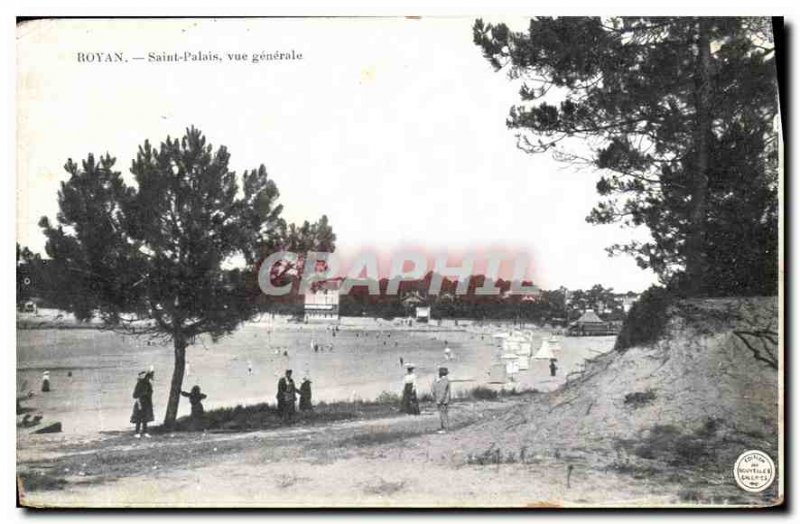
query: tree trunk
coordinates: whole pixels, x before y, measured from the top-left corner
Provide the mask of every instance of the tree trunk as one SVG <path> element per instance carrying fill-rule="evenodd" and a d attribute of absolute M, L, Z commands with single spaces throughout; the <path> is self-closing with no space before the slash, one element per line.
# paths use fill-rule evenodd
<path fill-rule="evenodd" d="M 177 417 L 180 396 L 185 370 L 185 356 L 187 344 L 185 337 L 181 334 L 176 334 L 173 339 L 174 345 L 174 353 L 175 357 L 173 373 L 170 387 L 170 391 L 164 423 L 164 428 L 169 429 L 174 428 Z"/>
<path fill-rule="evenodd" d="M 697 57 L 695 137 L 696 156 L 695 171 L 692 181 L 690 216 L 690 229 L 687 241 L 686 262 L 686 271 L 688 279 L 688 292 L 692 297 L 702 294 L 705 275 L 705 245 L 708 177 L 709 139 L 711 132 L 711 57 L 708 21 L 701 19 L 698 23 L 698 53 Z"/>

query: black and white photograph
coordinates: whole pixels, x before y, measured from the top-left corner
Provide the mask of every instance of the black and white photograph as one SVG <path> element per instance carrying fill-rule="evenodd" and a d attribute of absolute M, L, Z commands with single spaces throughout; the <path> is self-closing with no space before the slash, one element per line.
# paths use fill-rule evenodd
<path fill-rule="evenodd" d="M 18 18 L 16 25 L 16 503 L 23 508 L 526 508 L 776 508 L 785 504 L 784 214 L 783 19 L 766 16 L 517 16 L 487 12 L 481 16 Z"/>

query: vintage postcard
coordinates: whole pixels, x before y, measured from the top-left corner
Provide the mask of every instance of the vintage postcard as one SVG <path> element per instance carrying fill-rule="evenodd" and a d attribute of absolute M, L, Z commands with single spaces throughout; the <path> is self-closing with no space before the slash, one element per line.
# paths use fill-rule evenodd
<path fill-rule="evenodd" d="M 780 89 L 782 20 L 756 17 L 496 17 L 31 19 L 17 23 L 16 470 L 19 505 L 32 508 L 376 508 L 774 507 L 784 504 L 783 152 Z"/>

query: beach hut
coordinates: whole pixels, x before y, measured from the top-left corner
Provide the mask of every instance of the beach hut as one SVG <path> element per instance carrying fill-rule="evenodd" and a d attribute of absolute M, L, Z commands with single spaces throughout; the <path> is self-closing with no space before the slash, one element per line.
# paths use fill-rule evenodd
<path fill-rule="evenodd" d="M 519 356 L 514 353 L 504 353 L 501 357 L 502 362 L 504 363 L 507 375 L 512 375 L 517 374 L 520 370 L 519 360 Z"/>
<path fill-rule="evenodd" d="M 617 326 L 613 323 L 603 321 L 594 310 L 586 310 L 578 320 L 571 324 L 568 330 L 568 334 L 575 336 L 596 336 L 617 334 L 618 330 Z"/>
<path fill-rule="evenodd" d="M 326 322 L 339 323 L 339 289 L 341 281 L 336 279 L 330 279 L 316 284 L 315 288 L 306 292 L 304 296 L 304 322 Z"/>
<path fill-rule="evenodd" d="M 503 362 L 499 362 L 491 365 L 489 372 L 489 383 L 503 383 L 507 382 L 507 377 L 506 366 Z"/>
<path fill-rule="evenodd" d="M 533 358 L 537 360 L 548 360 L 557 358 L 554 353 L 554 346 L 551 342 L 551 339 L 546 338 L 542 340 L 541 346 Z"/>
<path fill-rule="evenodd" d="M 528 341 L 519 343 L 516 351 L 517 355 L 524 357 L 530 357 L 532 354 L 532 343 Z"/>

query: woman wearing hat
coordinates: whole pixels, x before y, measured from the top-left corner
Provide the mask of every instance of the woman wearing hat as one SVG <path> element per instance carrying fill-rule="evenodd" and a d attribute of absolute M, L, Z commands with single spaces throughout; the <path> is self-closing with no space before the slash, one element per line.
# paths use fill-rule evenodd
<path fill-rule="evenodd" d="M 311 381 L 307 376 L 304 377 L 299 389 L 299 411 L 308 411 L 312 410 L 312 396 Z"/>
<path fill-rule="evenodd" d="M 41 391 L 44 392 L 50 392 L 50 378 L 49 371 L 45 370 L 42 377 Z"/>
<path fill-rule="evenodd" d="M 406 365 L 407 373 L 404 378 L 404 382 L 401 407 L 401 411 L 408 414 L 419 415 L 420 413 L 419 405 L 417 396 L 416 377 L 414 373 L 415 368 L 413 364 Z"/>
<path fill-rule="evenodd" d="M 132 415 L 130 421 L 135 424 L 135 437 L 139 438 L 143 435 L 148 438 L 151 436 L 147 433 L 147 424 L 154 420 L 152 400 L 153 388 L 151 382 L 155 372 L 152 369 L 148 372 L 143 371 L 139 373 L 136 385 L 134 389 L 133 396 L 135 400 Z"/>

